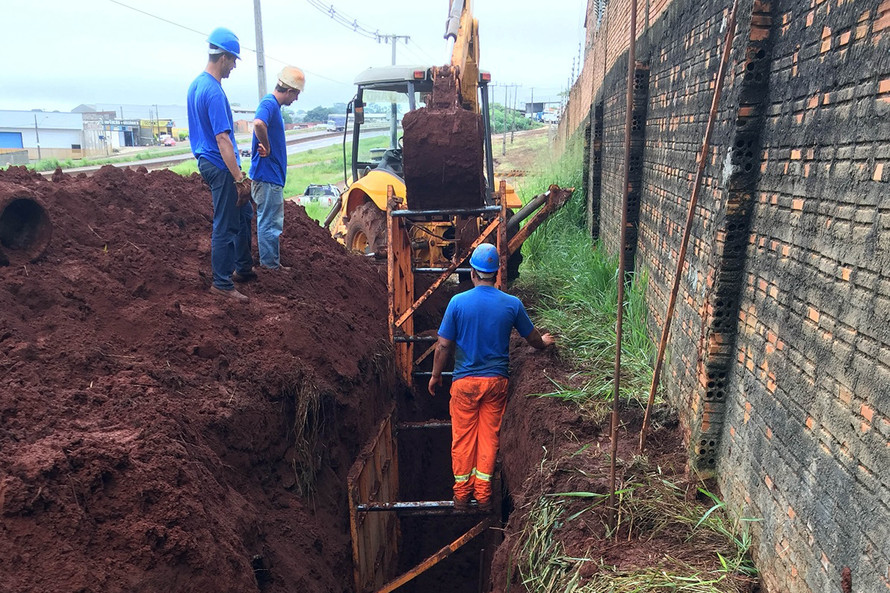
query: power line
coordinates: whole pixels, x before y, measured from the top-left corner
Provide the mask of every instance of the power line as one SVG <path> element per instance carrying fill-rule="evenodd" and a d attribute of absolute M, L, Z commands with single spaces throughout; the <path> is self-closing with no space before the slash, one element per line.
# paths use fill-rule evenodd
<path fill-rule="evenodd" d="M 420 51 L 423 55 L 422 57 L 422 61 L 427 61 L 430 63 L 435 63 L 438 61 L 431 57 L 430 58 L 430 54 L 420 45 L 416 42 L 412 42 L 414 43 L 410 46 Z"/>
<path fill-rule="evenodd" d="M 415 44 L 410 44 L 406 42 L 406 46 L 405 48 L 413 57 L 417 59 L 419 63 L 434 63 L 434 61 L 423 51 L 424 55 L 422 56 L 415 51 L 415 49 L 421 49 Z"/>
<path fill-rule="evenodd" d="M 137 8 L 123 3 L 116 0 L 109 0 L 110 2 L 150 17 L 183 29 L 192 32 L 205 36 L 209 34 L 186 26 L 156 15 Z"/>
<path fill-rule="evenodd" d="M 117 0 L 107 0 L 112 3 L 182 29 L 191 32 L 201 35 L 206 39 L 209 33 L 189 27 L 168 19 L 124 3 Z M 330 78 L 302 67 L 305 72 L 322 79 L 338 84 L 351 87 L 353 84 Z M 266 54 L 266 58 L 287 66 L 290 62 Z M 242 49 L 252 52 L 256 54 L 257 50 L 248 46 L 242 45 Z"/>
<path fill-rule="evenodd" d="M 325 4 L 322 0 L 306 0 L 309 4 L 330 17 L 336 22 L 358 34 L 375 40 L 380 41 L 382 37 L 386 37 L 386 35 L 380 33 L 378 28 L 373 30 L 361 24 L 354 18 L 338 10 L 332 5 Z"/>
<path fill-rule="evenodd" d="M 380 32 L 379 28 L 372 29 L 368 26 L 359 23 L 357 19 L 342 12 L 332 5 L 326 3 L 322 0 L 305 0 L 312 6 L 339 24 L 352 31 L 365 37 L 381 42 L 387 41 L 394 36 Z M 413 46 L 426 56 L 423 60 L 429 60 L 431 63 L 435 61 L 423 47 L 414 42 Z M 410 39 L 405 39 L 406 47 Z"/>

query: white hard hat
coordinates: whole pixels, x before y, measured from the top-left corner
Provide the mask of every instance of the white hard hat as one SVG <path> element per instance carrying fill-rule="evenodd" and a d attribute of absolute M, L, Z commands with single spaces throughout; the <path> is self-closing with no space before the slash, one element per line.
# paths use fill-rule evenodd
<path fill-rule="evenodd" d="M 285 66 L 278 75 L 278 83 L 285 87 L 298 90 L 302 92 L 304 90 L 305 82 L 305 76 L 301 69 L 291 66 Z"/>

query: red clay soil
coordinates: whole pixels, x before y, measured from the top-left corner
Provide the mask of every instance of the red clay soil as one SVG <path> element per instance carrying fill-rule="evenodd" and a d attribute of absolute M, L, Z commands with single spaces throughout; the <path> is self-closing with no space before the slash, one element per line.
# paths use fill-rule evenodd
<path fill-rule="evenodd" d="M 403 155 L 403 168 L 405 183 L 408 192 L 406 197 L 408 208 L 418 210 L 453 208 L 475 208 L 483 205 L 484 183 L 483 123 L 481 115 L 466 110 L 455 105 L 447 109 L 420 108 L 406 113 L 402 120 L 404 144 Z"/>
<path fill-rule="evenodd" d="M 57 175 L 50 181 L 17 167 L 0 174 L 0 193 L 26 189 L 38 196 L 54 223 L 53 242 L 37 263 L 0 268 L 0 590 L 16 592 L 302 592 L 351 590 L 351 557 L 344 486 L 347 469 L 391 398 L 391 360 L 386 331 L 385 284 L 379 269 L 347 253 L 299 207 L 287 204 L 281 256 L 290 273 L 263 272 L 243 289 L 252 299 L 245 305 L 209 294 L 210 193 L 199 177 L 105 167 L 92 177 Z M 295 412 L 315 393 L 319 408 L 310 410 L 304 430 L 311 448 L 296 447 Z M 308 466 L 319 466 L 314 493 L 307 497 L 299 490 Z"/>

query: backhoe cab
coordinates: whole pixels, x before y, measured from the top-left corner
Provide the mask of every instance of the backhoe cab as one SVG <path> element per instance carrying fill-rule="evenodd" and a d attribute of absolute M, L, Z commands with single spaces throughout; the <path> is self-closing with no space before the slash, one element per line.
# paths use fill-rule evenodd
<path fill-rule="evenodd" d="M 392 66 L 367 69 L 356 78 L 357 92 L 353 103 L 354 123 L 352 127 L 351 172 L 353 181 L 341 195 L 341 200 L 329 217 L 333 236 L 351 250 L 383 257 L 386 252 L 386 224 L 387 188 L 391 185 L 395 197 L 404 201 L 403 207 L 410 209 L 450 209 L 465 206 L 463 216 L 457 215 L 446 221 L 440 220 L 413 224 L 409 232 L 414 255 L 414 265 L 418 267 L 440 267 L 448 265 L 460 243 L 469 246 L 487 220 L 477 214 L 478 207 L 495 205 L 496 184 L 491 150 L 488 85 L 491 76 L 483 71 L 478 78 L 478 94 L 480 110 L 478 114 L 459 105 L 438 110 L 431 104 L 435 96 L 440 97 L 440 104 L 458 100 L 449 90 L 460 86 L 452 67 Z M 507 187 L 507 208 L 518 209 L 522 204 L 514 191 Z M 466 125 L 466 117 L 479 119 L 477 124 Z M 431 117 L 437 120 L 439 130 L 432 129 Z M 408 130 L 402 127 L 407 120 Z"/>

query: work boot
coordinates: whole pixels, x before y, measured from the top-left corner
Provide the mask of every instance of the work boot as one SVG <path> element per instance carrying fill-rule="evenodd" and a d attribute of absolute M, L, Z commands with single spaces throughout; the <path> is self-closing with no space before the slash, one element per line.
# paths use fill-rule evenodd
<path fill-rule="evenodd" d="M 484 501 L 478 501 L 478 508 L 480 512 L 488 513 L 492 512 L 493 508 L 493 502 L 491 498 Z"/>
<path fill-rule="evenodd" d="M 470 510 L 470 503 L 469 499 L 460 499 L 455 496 L 453 500 L 454 502 L 454 510 L 460 512 L 466 512 Z"/>
<path fill-rule="evenodd" d="M 276 266 L 278 267 L 273 267 L 261 266 L 262 270 L 266 271 L 277 272 L 289 272 L 293 269 L 291 267 L 282 265 Z"/>
<path fill-rule="evenodd" d="M 211 286 L 210 291 L 213 294 L 217 295 L 240 302 L 245 302 L 245 303 L 249 301 L 249 297 L 238 291 L 236 289 L 226 290 L 221 289 L 215 286 Z"/>
<path fill-rule="evenodd" d="M 232 274 L 232 281 L 240 283 L 244 283 L 257 278 L 257 274 L 252 269 L 245 271 L 237 271 Z"/>

